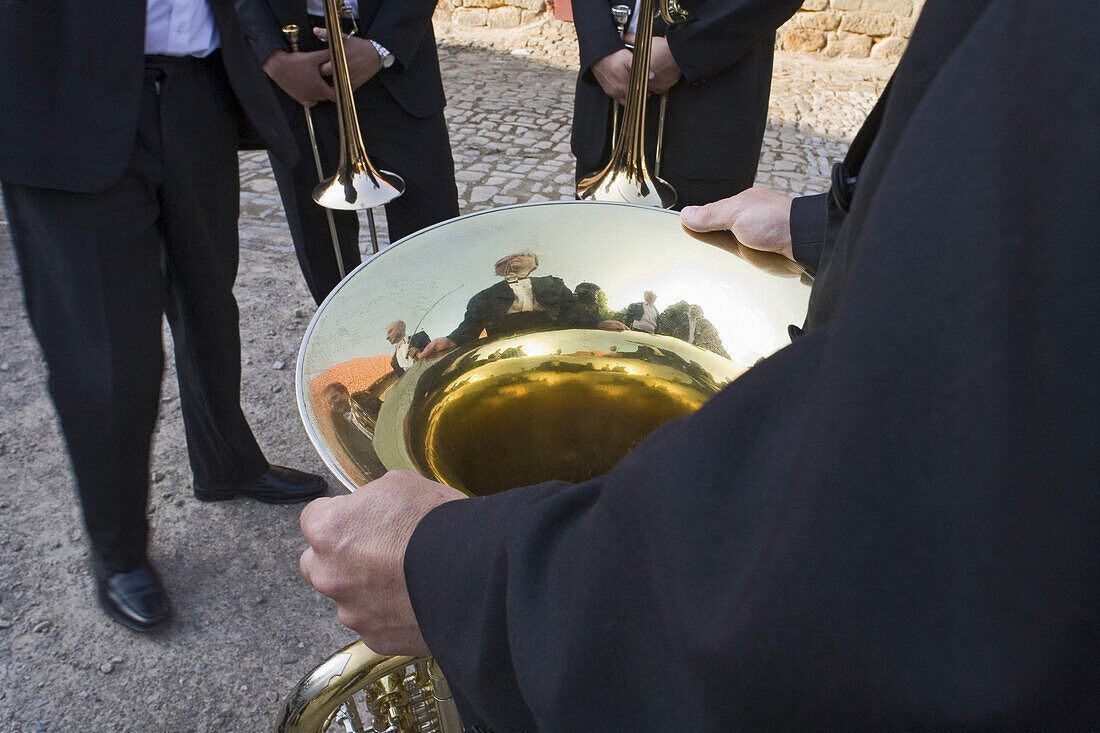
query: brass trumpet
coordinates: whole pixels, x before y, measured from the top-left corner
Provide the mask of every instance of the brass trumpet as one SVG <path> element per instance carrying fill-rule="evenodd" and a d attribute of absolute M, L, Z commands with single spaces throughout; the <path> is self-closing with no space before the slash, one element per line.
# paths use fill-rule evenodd
<path fill-rule="evenodd" d="M 612 116 L 612 130 L 613 150 L 608 164 L 601 170 L 587 175 L 578 182 L 575 196 L 581 200 L 633 203 L 669 209 L 677 202 L 677 193 L 672 185 L 649 172 L 645 154 L 645 120 L 655 11 L 654 0 L 641 0 L 626 104 L 620 118 L 617 106 Z M 671 25 L 686 21 L 689 16 L 676 0 L 661 0 L 660 12 L 665 21 Z M 668 97 L 662 95 L 658 140 L 658 161 Z"/>
<path fill-rule="evenodd" d="M 366 152 L 358 122 L 340 22 L 341 13 L 336 0 L 324 0 L 325 21 L 332 62 L 340 144 L 340 154 L 338 168 L 335 174 L 319 183 L 313 191 L 313 199 L 327 209 L 352 210 L 367 209 L 370 217 L 370 209 L 385 204 L 401 195 L 405 188 L 404 180 L 395 173 L 375 169 Z M 376 251 L 377 245 L 372 216 L 370 220 L 372 240 Z"/>

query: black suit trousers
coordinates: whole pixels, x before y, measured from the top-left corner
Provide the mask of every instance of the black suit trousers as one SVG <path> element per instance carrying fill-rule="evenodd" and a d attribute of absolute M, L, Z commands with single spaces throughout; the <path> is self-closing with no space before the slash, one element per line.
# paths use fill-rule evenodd
<path fill-rule="evenodd" d="M 354 94 L 364 144 L 371 162 L 379 169 L 399 174 L 405 182 L 405 193 L 385 206 L 390 242 L 459 214 L 453 161 L 445 118 L 442 111 L 422 119 L 407 112 L 376 78 L 362 85 Z M 292 169 L 271 155 L 271 165 L 277 181 L 298 259 L 311 294 L 319 304 L 341 280 L 324 210 L 311 198 L 318 179 L 303 108 L 279 89 L 278 93 L 299 148 L 299 163 Z M 340 150 L 336 105 L 326 102 L 314 106 L 311 110 L 324 176 L 332 176 L 337 168 Z M 358 212 L 333 211 L 343 260 L 347 273 L 361 262 Z"/>
<path fill-rule="evenodd" d="M 162 314 L 166 314 L 173 334 L 182 408 L 193 474 L 198 481 L 225 482 L 254 478 L 268 467 L 240 408 L 240 348 L 237 307 L 232 291 L 238 264 L 237 220 L 239 191 L 233 97 L 218 53 L 206 59 L 147 59 L 137 134 L 123 177 L 102 192 L 86 193 L 4 184 L 4 191 L 31 321 L 50 370 L 49 387 L 71 455 L 87 528 L 95 551 L 112 565 L 130 566 L 144 558 L 147 530 L 145 515 L 151 435 L 157 418 L 163 365 Z"/>

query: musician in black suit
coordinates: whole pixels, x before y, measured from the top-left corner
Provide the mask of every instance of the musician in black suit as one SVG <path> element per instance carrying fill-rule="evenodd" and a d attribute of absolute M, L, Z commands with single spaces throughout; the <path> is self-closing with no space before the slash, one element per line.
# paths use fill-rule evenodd
<path fill-rule="evenodd" d="M 443 112 L 445 101 L 432 23 L 435 0 L 361 0 L 356 7 L 358 33 L 344 41 L 364 146 L 376 168 L 397 173 L 405 180 L 405 193 L 385 206 L 390 242 L 459 214 L 453 160 Z M 311 197 L 318 180 L 302 104 L 311 108 L 324 175 L 334 175 L 338 164 L 339 142 L 333 89 L 323 75 L 328 73 L 328 48 L 312 31 L 313 26 L 324 26 L 321 0 L 236 0 L 252 46 L 271 79 L 300 153 L 296 165 L 289 165 L 274 155 L 272 162 L 299 262 L 311 293 L 319 304 L 339 281 L 340 277 L 325 212 Z M 346 273 L 360 263 L 358 213 L 351 211 L 334 211 L 334 217 Z M 288 23 L 300 26 L 299 53 L 292 53 L 280 29 Z"/>
<path fill-rule="evenodd" d="M 483 334 L 492 337 L 527 331 L 576 328 L 609 328 L 611 322 L 601 321 L 599 314 L 586 309 L 558 276 L 531 277 L 531 273 L 538 267 L 538 257 L 532 253 L 516 253 L 502 258 L 495 263 L 494 271 L 503 280 L 476 293 L 469 299 L 463 321 L 447 336 L 432 340 L 420 351 L 419 358 L 427 359 L 479 338 Z"/>
<path fill-rule="evenodd" d="M 497 730 L 1100 730 L 1100 491 L 1100 381 L 1100 288 L 1089 258 L 1100 223 L 1095 184 L 1100 110 L 1100 65 L 1080 63 L 1100 50 L 1100 9 L 1090 0 L 928 0 L 894 79 L 845 160 L 827 204 L 795 216 L 790 202 L 743 195 L 683 214 L 683 223 L 699 229 L 732 228 L 744 242 L 794 255 L 804 246 L 820 254 L 804 334 L 733 382 L 692 416 L 659 427 L 606 475 L 577 485 L 553 482 L 472 499 L 413 474 L 393 472 L 348 497 L 318 500 L 303 512 L 305 576 L 337 602 L 341 618 L 381 653 L 432 653 L 447 677 L 465 721 Z"/>
<path fill-rule="evenodd" d="M 685 0 L 682 4 L 692 19 L 669 28 L 659 16 L 655 22 L 650 68 L 655 75 L 649 82 L 650 93 L 669 91 L 660 175 L 678 191 L 676 208 L 713 201 L 736 193 L 753 185 L 766 123 L 776 29 L 798 9 L 802 0 Z M 611 157 L 610 100 L 626 101 L 632 54 L 620 36 L 609 9 L 620 0 L 576 0 L 572 5 L 580 52 L 580 69 L 577 82 L 571 144 L 577 160 L 576 179 L 603 168 Z M 646 157 L 652 164 L 657 141 L 658 96 L 650 96 L 647 104 Z"/>
<path fill-rule="evenodd" d="M 174 0 L 53 4 L 15 1 L 0 3 L 0 27 L 8 29 L 0 46 L 0 115 L 0 175 L 31 322 L 49 368 L 49 386 L 72 462 L 92 551 L 100 602 L 113 619 L 142 632 L 163 624 L 170 614 L 165 592 L 147 558 L 146 508 L 150 443 L 158 411 L 163 363 L 161 324 L 166 314 L 173 333 L 181 402 L 196 496 L 205 502 L 245 495 L 273 503 L 301 501 L 324 492 L 323 478 L 268 464 L 240 408 L 240 350 L 237 307 L 232 291 L 238 263 L 238 131 L 250 122 L 275 154 L 293 162 L 297 153 L 261 71 L 249 51 L 230 0 Z M 106 17 L 112 22 L 109 42 L 96 32 Z"/>

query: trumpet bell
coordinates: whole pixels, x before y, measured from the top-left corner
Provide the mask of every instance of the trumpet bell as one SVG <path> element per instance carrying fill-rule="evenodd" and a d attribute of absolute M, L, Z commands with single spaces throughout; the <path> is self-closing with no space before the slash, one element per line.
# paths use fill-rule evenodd
<path fill-rule="evenodd" d="M 405 189 L 405 183 L 401 176 L 391 172 L 377 170 L 368 165 L 358 167 L 342 168 L 334 175 L 322 181 L 315 187 L 312 195 L 316 203 L 328 209 L 349 210 L 370 209 L 387 203 L 402 195 Z"/>
<path fill-rule="evenodd" d="M 798 266 L 779 256 L 743 249 L 728 232 L 699 235 L 686 231 L 673 211 L 615 203 L 564 201 L 514 206 L 467 215 L 415 233 L 368 260 L 344 280 L 318 310 L 303 341 L 297 365 L 297 397 L 306 432 L 329 468 L 351 491 L 391 468 L 412 470 L 476 496 L 552 479 L 578 482 L 603 474 L 660 423 L 691 413 L 732 380 L 789 341 L 787 326 L 804 321 L 810 281 Z M 450 350 L 428 359 L 415 359 L 417 350 L 436 350 L 441 336 Z"/>

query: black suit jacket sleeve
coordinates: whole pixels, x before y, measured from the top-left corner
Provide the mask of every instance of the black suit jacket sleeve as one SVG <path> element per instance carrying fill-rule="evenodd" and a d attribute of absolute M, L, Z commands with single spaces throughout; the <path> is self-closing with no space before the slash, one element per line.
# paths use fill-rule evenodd
<path fill-rule="evenodd" d="M 667 31 L 660 19 L 655 25 L 655 35 L 666 35 L 671 50 L 688 83 L 694 83 L 732 66 L 751 48 L 766 39 L 770 40 L 776 29 L 798 9 L 802 0 L 695 0 L 684 5 L 692 14 L 692 19 Z M 624 47 L 610 14 L 610 4 L 604 0 L 576 0 L 573 4 L 574 21 L 579 42 L 581 75 L 585 75 L 594 62 Z"/>
<path fill-rule="evenodd" d="M 431 20 L 436 4 L 435 0 L 388 0 L 382 2 L 364 34 L 367 37 L 378 42 L 391 52 L 403 67 L 407 67 L 418 52 L 427 32 L 431 27 Z M 434 34 L 430 40 L 434 45 Z"/>
<path fill-rule="evenodd" d="M 790 227 L 793 253 L 796 261 L 803 265 L 811 275 L 816 273 L 823 258 L 823 251 L 825 238 L 828 200 L 828 193 L 795 198 L 792 202 L 790 214 Z"/>
<path fill-rule="evenodd" d="M 236 0 L 236 7 L 247 37 L 258 59 L 262 63 L 274 52 L 279 50 L 290 51 L 281 31 L 283 25 L 273 12 L 267 0 Z M 299 33 L 310 33 L 309 28 L 301 25 Z"/>
<path fill-rule="evenodd" d="M 430 24 L 436 2 L 429 0 L 402 0 L 398 2 L 391 0 L 387 2 L 364 2 L 361 9 L 365 18 L 375 6 L 377 11 L 361 35 L 379 42 L 394 55 L 398 63 L 407 66 L 415 56 Z M 277 50 L 288 50 L 281 32 L 282 24 L 267 0 L 236 0 L 237 8 L 257 56 L 261 61 Z M 301 33 L 310 33 L 309 27 L 302 26 Z M 301 0 L 302 15 L 304 11 L 305 1 Z"/>
<path fill-rule="evenodd" d="M 379 71 L 376 77 L 400 105 L 412 115 L 423 118 L 441 112 L 445 103 L 432 24 L 433 0 L 364 0 L 359 4 L 361 35 L 381 43 L 396 57 L 396 63 L 393 67 Z M 305 0 L 235 0 L 255 55 L 263 62 L 275 50 L 288 50 L 281 33 L 282 26 L 290 22 L 301 26 L 300 45 L 302 50 L 316 50 L 323 47 L 311 35 Z"/>
<path fill-rule="evenodd" d="M 611 5 L 605 0 L 577 0 L 572 5 L 574 24 L 578 40 L 581 76 L 586 75 L 592 64 L 599 59 L 625 47 L 619 36 L 610 12 Z"/>
<path fill-rule="evenodd" d="M 674 26 L 666 34 L 670 49 L 688 84 L 695 83 L 721 72 L 738 62 L 751 48 L 762 43 L 773 44 L 776 29 L 796 12 L 803 0 L 699 0 L 699 2 L 686 2 L 685 7 L 696 15 L 691 21 Z"/>
<path fill-rule="evenodd" d="M 1100 552 L 1100 451 L 1100 330 L 1100 288 L 1079 253 L 1092 250 L 1100 216 L 1095 200 L 1096 119 L 1100 116 L 1100 66 L 1079 64 L 1080 52 L 1100 39 L 1100 10 L 1084 0 L 1059 5 L 1027 0 L 928 0 L 829 264 L 815 283 L 813 309 L 826 309 L 802 338 L 750 369 L 691 417 L 661 426 L 603 478 L 577 485 L 547 484 L 441 506 L 423 518 L 407 549 L 405 572 L 416 616 L 468 719 L 502 731 L 591 729 L 607 719 L 615 730 L 724 730 L 1017 728 L 1096 729 L 1100 721 Z M 818 301 L 818 290 L 840 282 L 836 297 Z"/>

